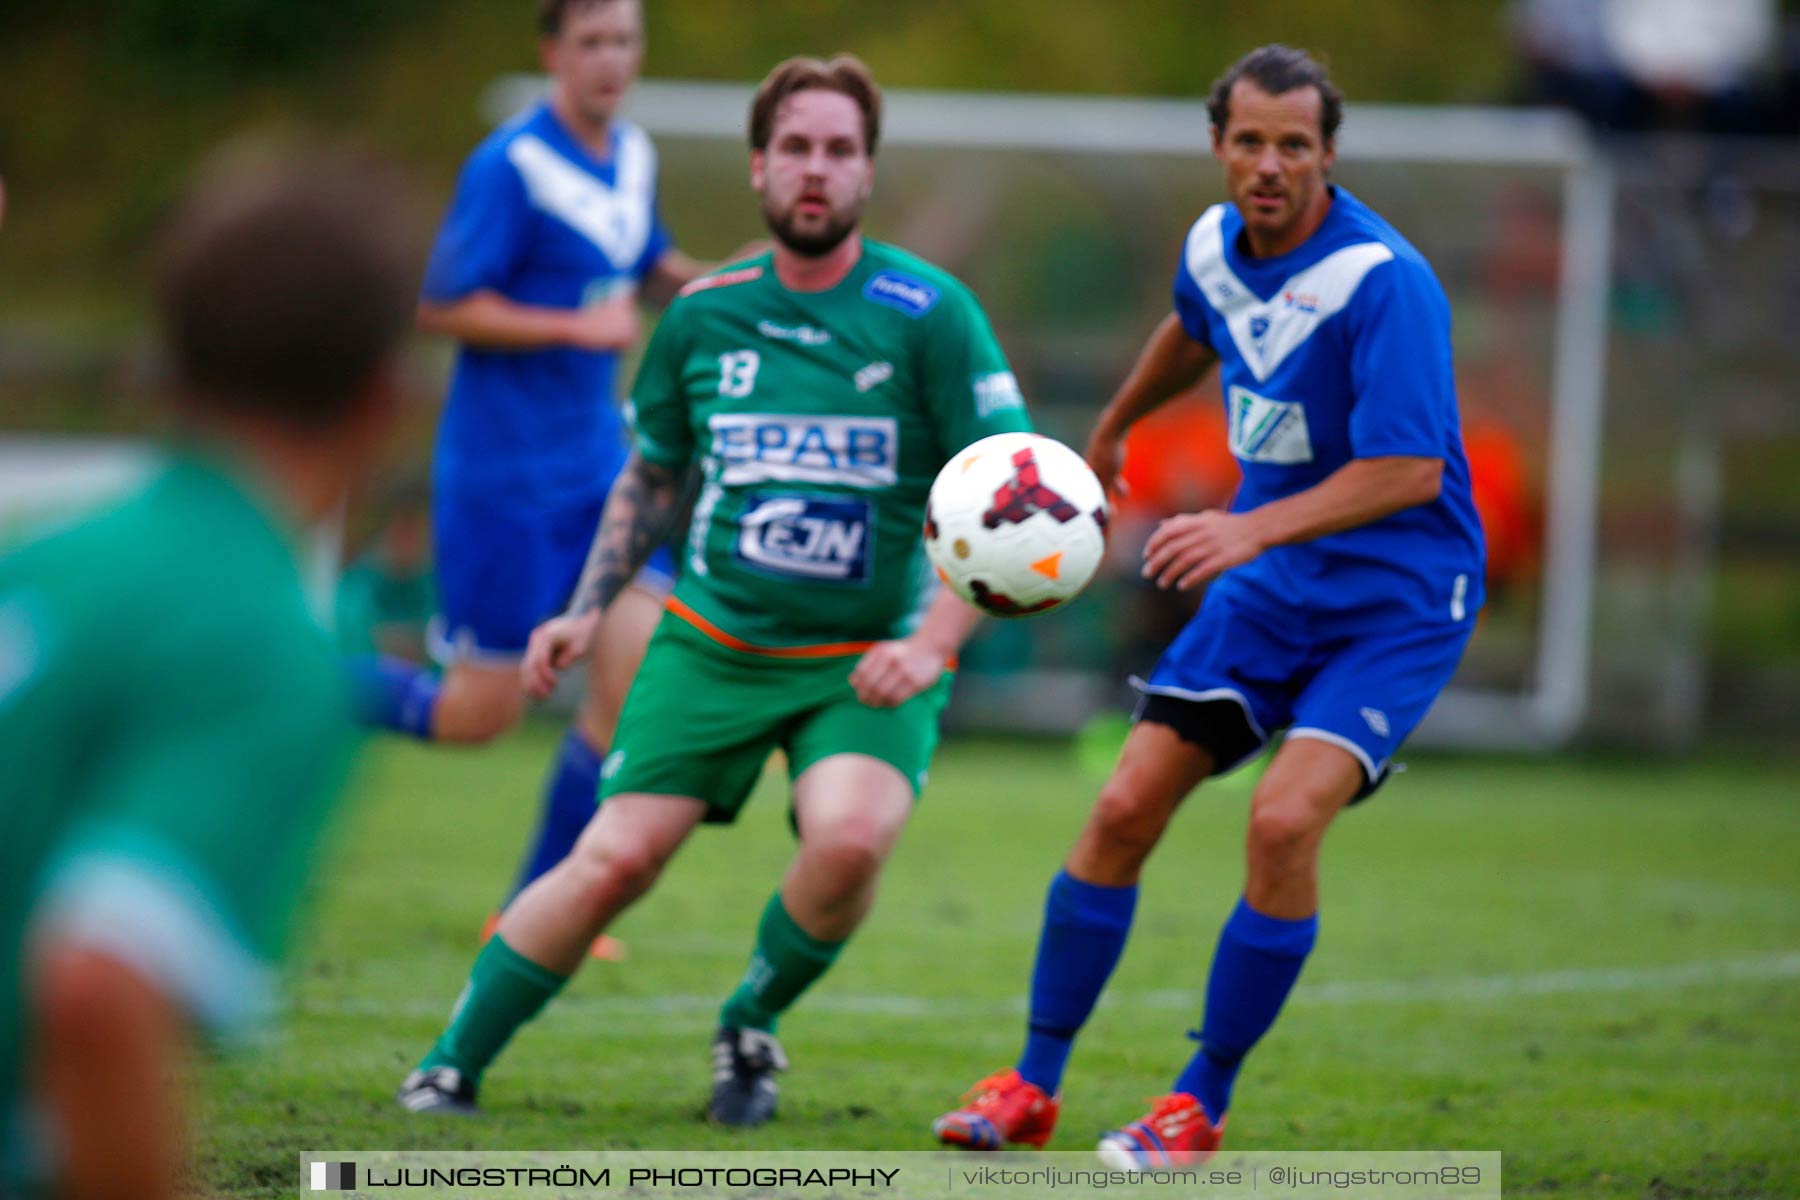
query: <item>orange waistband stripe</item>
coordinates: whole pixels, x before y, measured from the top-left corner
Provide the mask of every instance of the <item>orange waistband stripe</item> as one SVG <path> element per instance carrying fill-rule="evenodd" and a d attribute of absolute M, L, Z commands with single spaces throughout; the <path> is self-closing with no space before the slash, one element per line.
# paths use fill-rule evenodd
<path fill-rule="evenodd" d="M 875 645 L 875 641 L 858 641 L 787 647 L 772 647 L 760 646 L 743 640 L 722 630 L 683 602 L 671 595 L 666 602 L 667 610 L 722 646 L 738 652 L 779 659 L 808 659 L 860 655 Z"/>

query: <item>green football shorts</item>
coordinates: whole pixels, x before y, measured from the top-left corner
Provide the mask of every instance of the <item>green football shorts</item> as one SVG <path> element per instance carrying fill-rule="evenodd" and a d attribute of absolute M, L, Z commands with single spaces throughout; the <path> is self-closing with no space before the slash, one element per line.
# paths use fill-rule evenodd
<path fill-rule="evenodd" d="M 791 780 L 825 757 L 846 753 L 862 754 L 894 765 L 919 793 L 939 736 L 938 722 L 951 690 L 950 671 L 923 692 L 895 708 L 873 708 L 859 701 L 848 680 L 860 656 L 856 652 L 816 658 L 774 658 L 722 646 L 671 612 L 665 614 L 651 639 L 622 710 L 612 748 L 603 764 L 600 799 L 627 792 L 695 797 L 708 804 L 706 822 L 733 822 L 755 785 L 770 753 L 779 746 L 785 753 Z"/>

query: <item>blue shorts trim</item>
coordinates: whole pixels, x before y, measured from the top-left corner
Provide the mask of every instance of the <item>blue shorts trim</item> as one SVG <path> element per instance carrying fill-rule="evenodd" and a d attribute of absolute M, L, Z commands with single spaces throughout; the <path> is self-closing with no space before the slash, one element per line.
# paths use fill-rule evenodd
<path fill-rule="evenodd" d="M 1222 775 L 1234 771 L 1261 753 L 1270 740 L 1270 735 L 1258 724 L 1248 699 L 1243 693 L 1231 688 L 1215 688 L 1199 691 L 1176 687 L 1153 685 L 1134 675 L 1128 683 L 1143 695 L 1133 717 L 1134 722 L 1146 719 L 1169 725 L 1185 737 L 1213 753 L 1218 765 L 1213 774 Z M 1221 702 L 1235 703 L 1240 711 L 1242 730 L 1223 737 L 1224 731 L 1218 731 L 1210 736 L 1200 732 L 1200 724 L 1214 724 L 1202 715 L 1204 708 Z"/>
<path fill-rule="evenodd" d="M 1372 761 L 1367 751 L 1355 741 L 1333 732 L 1321 728 L 1295 725 L 1289 728 L 1285 736 L 1287 740 L 1296 738 L 1319 740 L 1339 747 L 1352 755 L 1361 764 L 1367 782 L 1378 784 L 1395 765 L 1385 761 L 1379 764 Z"/>
<path fill-rule="evenodd" d="M 1190 741 L 1213 753 L 1223 774 L 1265 749 L 1272 732 L 1287 729 L 1287 736 L 1321 740 L 1349 752 L 1362 767 L 1369 794 L 1390 774 L 1390 759 L 1452 678 L 1473 629 L 1473 620 L 1319 637 L 1304 628 L 1305 615 L 1244 604 L 1230 596 L 1210 592 L 1200 610 L 1166 651 L 1148 680 L 1132 680 L 1143 696 L 1135 718 L 1165 724 Z"/>
<path fill-rule="evenodd" d="M 468 625 L 452 628 L 442 612 L 432 617 L 427 626 L 425 650 L 433 661 L 443 667 L 462 665 L 500 669 L 516 668 L 523 657 L 523 648 L 515 650 L 493 650 L 483 646 L 476 631 Z"/>

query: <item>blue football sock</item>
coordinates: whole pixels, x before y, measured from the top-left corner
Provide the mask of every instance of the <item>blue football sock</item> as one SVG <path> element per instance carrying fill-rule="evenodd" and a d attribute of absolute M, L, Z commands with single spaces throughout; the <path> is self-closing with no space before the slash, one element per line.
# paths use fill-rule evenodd
<path fill-rule="evenodd" d="M 440 684 L 437 676 L 427 669 L 402 660 L 371 655 L 348 656 L 344 661 L 350 684 L 354 714 L 361 724 L 407 734 L 423 740 L 430 740 L 433 714 L 439 696 Z"/>
<path fill-rule="evenodd" d="M 1137 886 L 1113 887 L 1085 883 L 1060 871 L 1050 885 L 1032 982 L 1027 1043 L 1017 1066 L 1022 1078 L 1053 1095 L 1058 1091 L 1074 1037 L 1092 1011 L 1125 946 L 1137 897 Z"/>
<path fill-rule="evenodd" d="M 571 727 L 565 732 L 545 787 L 538 826 L 511 893 L 514 897 L 527 886 L 559 863 L 572 849 L 596 809 L 601 765 L 604 753 L 593 748 L 575 728 Z"/>
<path fill-rule="evenodd" d="M 1271 1027 L 1292 988 L 1315 941 L 1318 927 L 1317 914 L 1298 919 L 1284 919 L 1260 914 L 1241 899 L 1222 929 L 1211 967 L 1203 1023 L 1196 1039 L 1202 1044 L 1176 1082 L 1173 1090 L 1194 1095 L 1215 1124 L 1229 1108 L 1233 1084 L 1244 1056 Z"/>

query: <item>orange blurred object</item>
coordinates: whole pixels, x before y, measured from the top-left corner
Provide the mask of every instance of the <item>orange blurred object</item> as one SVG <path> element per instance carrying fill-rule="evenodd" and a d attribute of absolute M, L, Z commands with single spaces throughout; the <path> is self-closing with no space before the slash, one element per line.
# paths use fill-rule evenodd
<path fill-rule="evenodd" d="M 1464 425 L 1463 440 L 1470 473 L 1471 489 L 1487 543 L 1489 583 L 1499 586 L 1524 582 L 1535 575 L 1539 556 L 1539 531 L 1534 493 L 1521 443 L 1511 430 L 1500 422 L 1475 418 Z"/>
<path fill-rule="evenodd" d="M 1128 491 L 1117 502 L 1118 518 L 1152 523 L 1170 515 L 1226 506 L 1242 478 L 1228 447 L 1228 432 L 1221 402 L 1206 388 L 1196 386 L 1140 420 L 1128 433 L 1122 479 Z M 1472 493 L 1488 544 L 1488 578 L 1496 587 L 1527 582 L 1535 576 L 1541 552 L 1536 493 L 1521 440 L 1505 423 L 1476 416 L 1466 420 L 1462 437 L 1470 472 Z"/>
<path fill-rule="evenodd" d="M 1240 483 L 1240 471 L 1228 447 L 1226 423 L 1220 400 L 1199 387 L 1183 393 L 1135 424 L 1128 434 L 1122 477 L 1128 490 L 1117 506 L 1121 515 L 1155 520 L 1175 513 L 1192 512 L 1225 505 Z"/>

